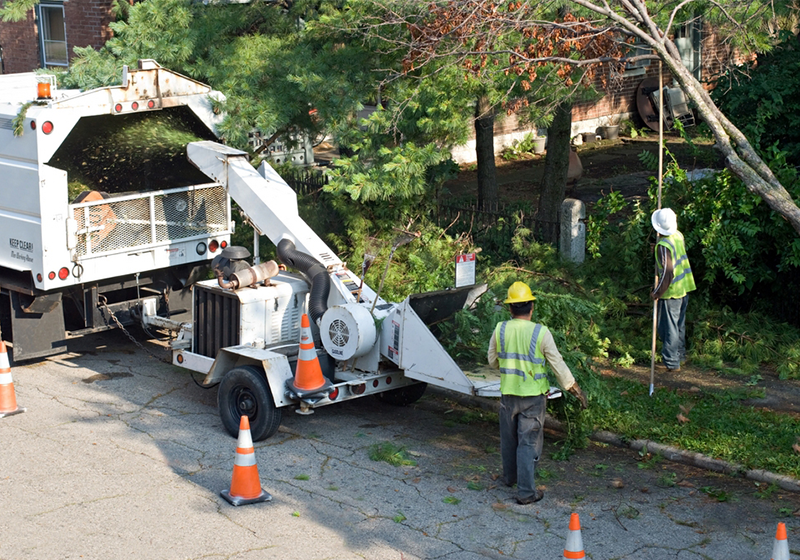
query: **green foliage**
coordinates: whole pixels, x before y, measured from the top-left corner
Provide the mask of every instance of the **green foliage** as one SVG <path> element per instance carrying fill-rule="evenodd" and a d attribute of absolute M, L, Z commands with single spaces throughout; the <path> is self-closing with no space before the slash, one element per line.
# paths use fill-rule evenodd
<path fill-rule="evenodd" d="M 712 95 L 718 106 L 745 135 L 753 145 L 765 150 L 771 147 L 777 147 L 786 152 L 788 160 L 796 165 L 800 163 L 800 48 L 796 36 L 786 33 L 780 46 L 768 54 L 759 55 L 757 65 L 739 68 L 733 67 L 729 72 L 718 79 Z"/>
<path fill-rule="evenodd" d="M 511 145 L 507 147 L 502 151 L 501 156 L 505 161 L 512 161 L 521 159 L 524 155 L 533 153 L 534 149 L 536 136 L 532 133 L 527 133 L 522 140 L 514 140 Z"/>
<path fill-rule="evenodd" d="M 22 105 L 18 113 L 12 121 L 12 131 L 14 136 L 21 136 L 24 131 L 24 122 L 26 114 L 28 109 L 34 102 L 29 102 Z"/>
<path fill-rule="evenodd" d="M 586 250 L 589 255 L 596 259 L 601 256 L 600 245 L 602 239 L 607 236 L 611 227 L 610 221 L 610 217 L 620 212 L 626 205 L 623 196 L 617 191 L 612 191 L 607 195 L 603 196 L 594 206 L 591 214 L 586 220 Z"/>
<path fill-rule="evenodd" d="M 754 374 L 763 364 L 772 364 L 782 379 L 800 377 L 800 329 L 787 324 L 774 321 L 760 313 L 733 313 L 729 307 L 718 310 L 703 310 L 702 314 L 693 324 L 691 353 L 693 361 L 700 365 L 748 375 Z M 728 364 L 733 364 L 735 368 L 731 368 Z"/>
<path fill-rule="evenodd" d="M 416 466 L 417 462 L 409 458 L 407 450 L 404 446 L 398 446 L 390 442 L 382 442 L 371 445 L 368 451 L 369 458 L 374 461 L 382 461 L 394 466 Z"/>

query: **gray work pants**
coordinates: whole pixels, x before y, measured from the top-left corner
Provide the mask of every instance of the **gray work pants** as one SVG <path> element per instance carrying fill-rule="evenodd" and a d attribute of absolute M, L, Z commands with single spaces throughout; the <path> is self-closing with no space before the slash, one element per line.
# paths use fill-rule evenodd
<path fill-rule="evenodd" d="M 535 469 L 543 449 L 543 430 L 546 405 L 546 395 L 523 397 L 511 395 L 502 395 L 499 416 L 504 483 L 510 485 L 517 484 L 517 497 L 521 499 L 531 498 L 536 494 Z"/>
<path fill-rule="evenodd" d="M 689 294 L 681 298 L 669 299 L 659 299 L 658 304 L 658 335 L 662 342 L 662 359 L 665 366 L 675 370 L 686 357 L 685 332 L 685 320 Z"/>

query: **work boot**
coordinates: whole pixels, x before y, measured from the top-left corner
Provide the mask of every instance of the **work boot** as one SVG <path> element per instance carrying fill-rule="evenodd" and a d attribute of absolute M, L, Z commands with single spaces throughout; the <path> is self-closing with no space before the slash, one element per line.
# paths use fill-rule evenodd
<path fill-rule="evenodd" d="M 533 496 L 525 497 L 516 497 L 516 502 L 521 505 L 528 505 L 540 501 L 543 497 L 544 494 L 542 490 L 537 489 Z"/>

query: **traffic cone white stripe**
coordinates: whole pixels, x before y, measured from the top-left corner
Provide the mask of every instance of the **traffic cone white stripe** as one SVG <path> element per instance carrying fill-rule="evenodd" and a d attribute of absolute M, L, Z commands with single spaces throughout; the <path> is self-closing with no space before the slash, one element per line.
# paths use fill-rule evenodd
<path fill-rule="evenodd" d="M 10 365 L 7 354 L 5 350 L 5 346 L 3 346 L 3 351 L 0 355 L 0 372 L 5 372 L 10 371 Z"/>
<path fill-rule="evenodd" d="M 313 360 L 317 356 L 316 351 L 312 343 L 308 348 L 304 348 L 301 344 L 299 352 L 297 357 L 301 360 Z"/>
<path fill-rule="evenodd" d="M 244 450 L 252 450 L 254 447 L 250 429 L 240 429 L 237 440 L 237 448 Z"/>
<path fill-rule="evenodd" d="M 8 385 L 13 383 L 12 375 L 9 371 L 8 373 L 0 373 L 0 385 Z"/>
<path fill-rule="evenodd" d="M 254 452 L 244 453 L 237 449 L 236 455 L 234 459 L 234 465 L 244 467 L 250 467 L 256 465 L 256 460 Z"/>

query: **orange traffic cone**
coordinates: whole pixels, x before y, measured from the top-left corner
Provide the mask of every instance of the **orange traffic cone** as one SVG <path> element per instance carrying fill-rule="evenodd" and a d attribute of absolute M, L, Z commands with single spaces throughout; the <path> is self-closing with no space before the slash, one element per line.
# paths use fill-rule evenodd
<path fill-rule="evenodd" d="M 231 485 L 229 490 L 221 492 L 221 496 L 234 506 L 263 502 L 271 500 L 272 496 L 261 488 L 255 457 L 248 416 L 241 417 Z"/>
<path fill-rule="evenodd" d="M 6 347 L 4 342 L 0 339 L 0 418 L 24 412 L 27 409 L 18 407 Z"/>
<path fill-rule="evenodd" d="M 314 345 L 308 315 L 303 313 L 301 321 L 301 333 L 297 365 L 294 379 L 288 385 L 298 398 L 303 398 L 310 395 L 329 392 L 332 384 L 323 375 Z"/>
<path fill-rule="evenodd" d="M 787 537 L 786 527 L 784 523 L 778 523 L 774 545 L 771 560 L 790 560 L 789 549 Z"/>
<path fill-rule="evenodd" d="M 569 526 L 569 530 L 563 555 L 563 559 L 581 559 L 585 558 L 585 554 L 583 546 L 579 516 L 577 513 L 572 513 L 570 519 Z"/>

